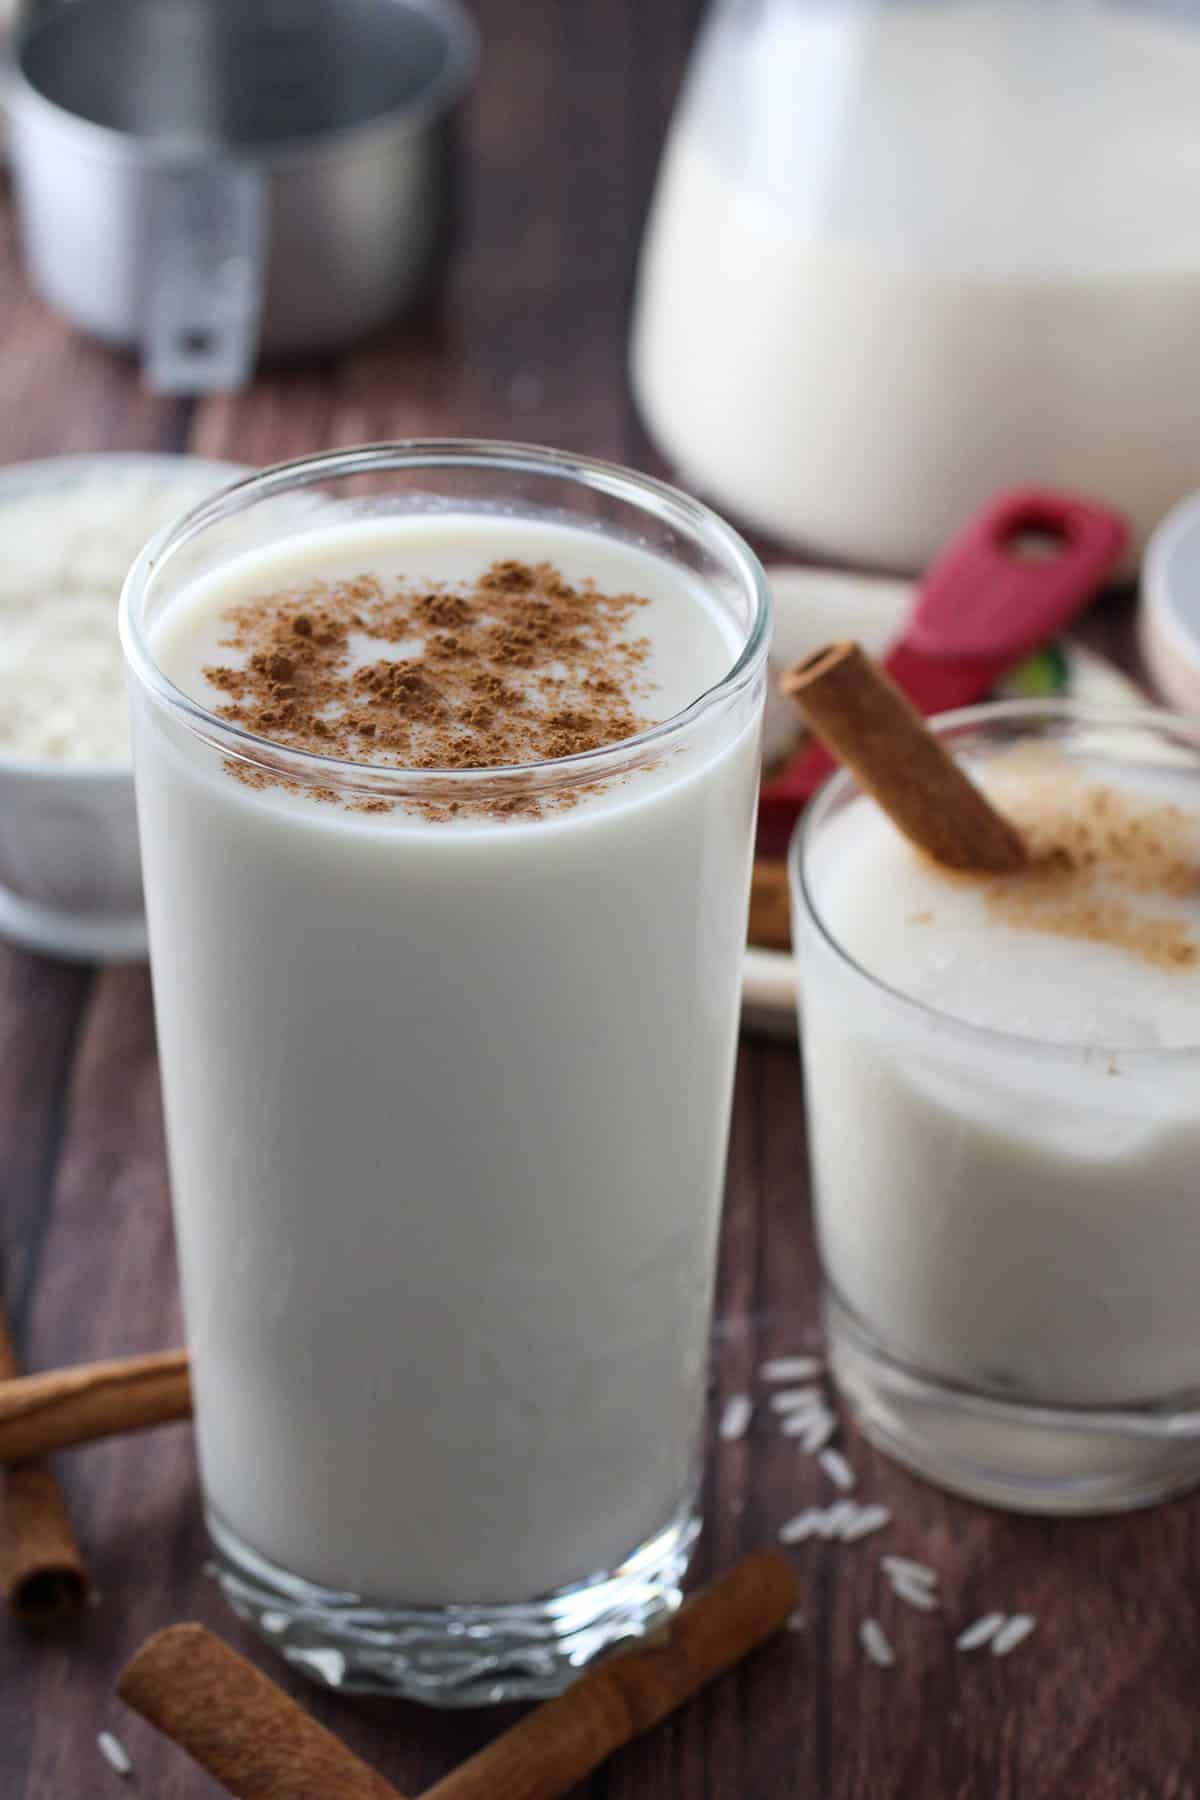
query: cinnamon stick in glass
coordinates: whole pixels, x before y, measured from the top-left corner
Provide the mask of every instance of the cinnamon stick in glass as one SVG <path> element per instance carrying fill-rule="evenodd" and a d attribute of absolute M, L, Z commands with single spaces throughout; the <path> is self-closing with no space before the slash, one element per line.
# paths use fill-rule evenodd
<path fill-rule="evenodd" d="M 694 1595 L 654 1638 L 601 1660 L 561 1696 L 540 1706 L 427 1792 L 427 1800 L 557 1800 L 632 1738 L 648 1730 L 779 1629 L 797 1605 L 799 1580 L 792 1565 L 780 1554 L 762 1551 Z M 396 1800 L 396 1791 L 353 1755 L 265 1677 L 200 1625 L 173 1626 L 150 1640 L 127 1666 L 118 1683 L 119 1694 L 242 1800 L 311 1800 L 318 1795 L 347 1800 Z"/>
<path fill-rule="evenodd" d="M 186 1350 L 170 1351 L 88 1364 L 0 1381 L 0 1463 L 15 1463 L 87 1441 L 191 1416 L 190 1376 Z"/>
<path fill-rule="evenodd" d="M 780 688 L 800 706 L 810 727 L 913 843 L 947 868 L 1007 874 L 1023 867 L 1028 857 L 1019 832 L 984 796 L 899 688 L 854 642 L 833 644 L 795 666 L 782 677 Z"/>
<path fill-rule="evenodd" d="M 57 1482 L 51 1471 L 38 1461 L 24 1461 L 0 1472 L 0 1591 L 15 1614 L 27 1623 L 39 1623 L 82 1607 L 89 1593 L 89 1576 Z M 0 1381 L 20 1375 L 20 1368 L 5 1319 L 0 1312 Z"/>
<path fill-rule="evenodd" d="M 748 936 L 751 944 L 784 951 L 790 950 L 791 940 L 789 885 L 786 865 L 783 861 L 757 859 L 753 867 Z"/>

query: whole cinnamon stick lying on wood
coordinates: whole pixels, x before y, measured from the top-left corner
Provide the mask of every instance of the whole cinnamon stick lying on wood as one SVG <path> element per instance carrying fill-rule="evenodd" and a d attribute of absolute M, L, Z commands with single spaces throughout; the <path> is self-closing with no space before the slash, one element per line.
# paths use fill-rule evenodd
<path fill-rule="evenodd" d="M 1017 829 L 993 807 L 897 686 L 855 643 L 839 643 L 822 650 L 788 671 L 781 680 L 781 690 L 797 702 L 811 727 L 908 838 L 941 864 L 952 868 L 1000 873 L 1016 871 L 1027 862 L 1027 852 Z"/>
<path fill-rule="evenodd" d="M 82 1606 L 90 1589 L 87 1570 L 58 1485 L 52 1472 L 38 1461 L 24 1461 L 0 1472 L 0 1589 L 12 1610 L 27 1623 L 39 1623 Z M 20 1375 L 20 1367 L 5 1319 L 0 1313 L 0 1381 Z"/>
<path fill-rule="evenodd" d="M 117 1691 L 125 1701 L 181 1747 L 238 1800 L 397 1800 L 397 1791 L 257 1669 L 200 1624 L 180 1624 L 155 1634 L 134 1657 L 120 1675 Z"/>
<path fill-rule="evenodd" d="M 783 1625 L 799 1601 L 797 1572 L 781 1554 L 769 1551 L 754 1554 L 690 1598 L 663 1630 L 643 1645 L 616 1652 L 598 1662 L 566 1693 L 545 1703 L 425 1793 L 426 1800 L 557 1800 L 634 1737 L 644 1734 L 715 1677 L 736 1664 Z"/>
<path fill-rule="evenodd" d="M 191 1397 L 188 1358 L 184 1349 L 88 1364 L 0 1381 L 0 1463 L 20 1462 L 59 1449 L 123 1432 L 138 1430 L 191 1415 Z"/>
<path fill-rule="evenodd" d="M 614 1653 L 595 1666 L 562 1696 L 539 1707 L 426 1793 L 426 1800 L 556 1800 L 632 1738 L 650 1729 L 713 1678 L 734 1664 L 781 1627 L 798 1602 L 798 1578 L 781 1554 L 758 1553 L 689 1599 L 665 1628 L 644 1644 Z M 344 1800 L 396 1800 L 396 1791 L 356 1758 L 265 1677 L 200 1625 L 181 1625 L 160 1633 L 146 1644 L 121 1674 L 117 1692 L 242 1800 L 313 1800 L 317 1795 Z"/>

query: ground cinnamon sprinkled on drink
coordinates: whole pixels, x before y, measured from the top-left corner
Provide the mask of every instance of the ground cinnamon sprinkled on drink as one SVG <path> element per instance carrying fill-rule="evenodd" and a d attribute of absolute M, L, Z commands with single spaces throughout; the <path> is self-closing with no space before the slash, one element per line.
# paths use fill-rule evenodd
<path fill-rule="evenodd" d="M 1094 781 L 1059 753 L 1044 746 L 1025 746 L 993 761 L 989 791 L 1021 833 L 1031 855 L 1028 866 L 1012 874 L 982 880 L 989 915 L 1009 927 L 1114 946 L 1164 969 L 1188 970 L 1200 962 L 1200 946 L 1183 917 L 1154 910 L 1153 900 L 1200 899 L 1200 823 L 1194 814 L 1172 803 L 1143 803 L 1129 790 Z"/>
<path fill-rule="evenodd" d="M 650 644 L 631 630 L 645 599 L 632 594 L 602 595 L 589 584 L 571 585 L 554 566 L 506 560 L 491 564 L 471 589 L 387 587 L 370 576 L 268 595 L 228 610 L 222 647 L 238 655 L 204 670 L 207 681 L 224 696 L 217 715 L 279 745 L 367 765 L 425 770 L 486 769 L 556 760 L 621 742 L 653 723 L 639 710 L 650 689 L 644 670 Z M 520 794 L 489 802 L 487 812 L 517 817 L 541 810 L 544 800 Z M 253 785 L 290 785 L 261 768 L 229 762 L 230 772 Z M 387 800 L 364 799 L 358 811 L 388 811 Z M 451 803 L 421 809 L 441 817 L 460 810 Z M 387 655 L 363 656 L 371 642 L 391 647 Z M 307 792 L 339 799 L 331 789 Z"/>

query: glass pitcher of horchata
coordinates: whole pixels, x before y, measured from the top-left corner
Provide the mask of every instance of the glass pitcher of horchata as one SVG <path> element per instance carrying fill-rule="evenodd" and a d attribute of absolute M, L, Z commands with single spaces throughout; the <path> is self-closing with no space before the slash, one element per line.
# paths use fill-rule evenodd
<path fill-rule="evenodd" d="M 1126 513 L 1140 541 L 1200 472 L 1200 415 L 1184 372 L 1200 361 L 1200 4 L 1195 0 L 719 0 L 706 20 L 670 131 L 644 242 L 632 336 L 633 387 L 648 428 L 687 483 L 759 530 L 840 559 L 916 571 L 999 488 L 1033 482 L 1084 492 Z"/>

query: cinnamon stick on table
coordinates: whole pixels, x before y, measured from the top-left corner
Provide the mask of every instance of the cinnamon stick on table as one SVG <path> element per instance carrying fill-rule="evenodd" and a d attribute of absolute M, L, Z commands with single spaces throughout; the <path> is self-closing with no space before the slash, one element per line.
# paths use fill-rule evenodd
<path fill-rule="evenodd" d="M 58 1485 L 52 1472 L 38 1461 L 24 1461 L 0 1472 L 0 1589 L 12 1610 L 27 1623 L 39 1622 L 82 1607 L 90 1588 L 87 1570 Z M 0 1381 L 20 1374 L 19 1364 L 5 1318 L 0 1312 Z"/>
<path fill-rule="evenodd" d="M 180 1624 L 155 1634 L 134 1657 L 120 1675 L 117 1692 L 127 1703 L 191 1755 L 215 1779 L 240 1800 L 395 1800 L 398 1792 L 256 1668 L 200 1624 Z"/>
<path fill-rule="evenodd" d="M 184 1349 L 94 1363 L 0 1381 L 0 1463 L 13 1463 L 114 1434 L 142 1429 L 191 1415 L 191 1398 L 188 1356 Z"/>
<path fill-rule="evenodd" d="M 812 729 L 847 767 L 904 834 L 939 863 L 957 869 L 1001 873 L 1016 871 L 1028 861 L 1020 833 L 988 800 L 894 682 L 853 642 L 832 644 L 789 670 L 781 679 L 781 690 L 797 702 Z"/>
<path fill-rule="evenodd" d="M 601 1660 L 559 1698 L 546 1702 L 427 1792 L 424 1800 L 556 1800 L 637 1735 L 649 1730 L 714 1677 L 733 1665 L 780 1628 L 797 1604 L 798 1580 L 791 1563 L 775 1552 L 757 1553 L 689 1600 L 654 1638 Z M 396 1792 L 259 1672 L 200 1625 L 171 1626 L 150 1640 L 123 1671 L 117 1690 L 126 1701 L 190 1754 L 240 1800 L 311 1800 L 317 1795 L 344 1800 L 397 1800 Z"/>
<path fill-rule="evenodd" d="M 799 1584 L 795 1568 L 779 1552 L 757 1552 L 689 1599 L 666 1627 L 646 1644 L 618 1651 L 596 1663 L 571 1689 L 536 1709 L 424 1794 L 427 1800 L 557 1800 L 633 1738 L 647 1732 L 716 1676 L 733 1666 L 783 1626 L 799 1602 Z"/>

